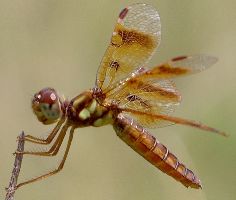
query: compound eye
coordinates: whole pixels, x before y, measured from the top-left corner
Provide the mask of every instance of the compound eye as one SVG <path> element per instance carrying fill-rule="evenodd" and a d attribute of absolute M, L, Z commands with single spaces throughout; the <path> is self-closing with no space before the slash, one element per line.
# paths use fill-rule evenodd
<path fill-rule="evenodd" d="M 36 115 L 39 121 L 40 121 L 45 124 L 50 124 L 55 122 L 60 118 L 62 114 L 61 101 L 58 95 L 54 89 L 52 88 L 44 88 L 34 95 L 33 99 L 32 100 L 32 107 L 33 111 Z"/>
<path fill-rule="evenodd" d="M 58 95 L 54 89 L 52 88 L 46 88 L 42 89 L 37 95 L 36 93 L 36 98 L 40 104 L 41 103 L 54 104 L 57 100 L 58 102 Z"/>

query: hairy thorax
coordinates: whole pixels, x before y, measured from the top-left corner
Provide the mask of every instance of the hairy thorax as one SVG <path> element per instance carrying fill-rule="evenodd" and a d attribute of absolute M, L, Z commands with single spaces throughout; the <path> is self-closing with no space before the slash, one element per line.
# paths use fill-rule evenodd
<path fill-rule="evenodd" d="M 85 91 L 71 100 L 69 104 L 67 109 L 68 119 L 72 124 L 78 127 L 93 126 L 97 127 L 113 123 L 113 118 L 114 118 L 112 110 L 105 107 L 99 104 L 96 99 L 93 98 L 93 94 L 92 91 Z"/>

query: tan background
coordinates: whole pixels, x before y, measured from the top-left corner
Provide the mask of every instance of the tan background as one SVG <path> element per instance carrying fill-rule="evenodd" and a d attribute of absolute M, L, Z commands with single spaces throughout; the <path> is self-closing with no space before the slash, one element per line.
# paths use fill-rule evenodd
<path fill-rule="evenodd" d="M 144 1 L 151 4 L 159 10 L 162 23 L 162 42 L 157 54 L 152 59 L 150 66 L 174 56 L 186 54 L 207 53 L 219 57 L 219 62 L 213 67 L 197 75 L 182 78 L 177 80 L 177 84 L 183 95 L 183 102 L 174 115 L 201 121 L 232 134 L 227 139 L 187 127 L 175 126 L 151 131 L 183 161 L 200 176 L 203 186 L 203 190 L 187 189 L 149 164 L 135 153 L 119 140 L 110 126 L 99 128 L 89 128 L 77 130 L 69 156 L 64 169 L 60 174 L 37 183 L 27 186 L 16 192 L 17 200 L 45 199 L 58 200 L 66 199 L 71 200 L 123 200 L 127 199 L 144 200 L 164 199 L 173 200 L 218 200 L 222 199 L 229 200 L 235 199 L 236 193 L 236 130 L 235 126 L 236 106 L 236 0 L 191 0 L 158 0 Z M 137 1 L 115 1 L 101 0 L 97 1 L 77 0 L 20 0 L 0 0 L 0 100 L 1 110 L 0 121 L 1 125 L 0 154 L 0 198 L 5 196 L 4 188 L 8 183 L 13 163 L 12 153 L 16 146 L 16 138 L 21 130 L 40 136 L 47 134 L 52 127 L 41 125 L 32 114 L 30 106 L 30 99 L 36 91 L 46 86 L 54 87 L 70 98 L 93 86 L 97 68 L 110 38 L 117 15 L 122 8 Z M 59 158 L 53 159 L 25 157 L 20 180 L 24 180 L 43 173 L 57 165 Z M 40 147 L 27 147 L 31 149 L 40 150 Z"/>

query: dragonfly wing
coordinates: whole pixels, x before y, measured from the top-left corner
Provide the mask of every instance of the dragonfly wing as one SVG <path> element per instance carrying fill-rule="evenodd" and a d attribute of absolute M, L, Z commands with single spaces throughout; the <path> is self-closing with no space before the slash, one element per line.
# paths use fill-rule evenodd
<path fill-rule="evenodd" d="M 138 118 L 139 116 L 143 118 L 145 117 L 147 121 L 150 120 L 161 120 L 178 124 L 189 126 L 200 129 L 206 131 L 212 132 L 226 137 L 227 136 L 228 136 L 225 132 L 221 131 L 207 125 L 203 124 L 199 122 L 190 120 L 172 116 L 159 114 L 146 113 L 142 111 L 140 111 L 129 109 L 122 109 L 123 113 L 131 114 L 132 116 L 136 115 Z"/>
<path fill-rule="evenodd" d="M 139 78 L 143 80 L 143 81 L 149 79 L 153 78 L 158 79 L 169 79 L 174 78 L 179 76 L 191 74 L 203 71 L 217 62 L 217 58 L 215 57 L 210 56 L 201 54 L 197 55 L 187 56 L 180 56 L 172 59 L 168 61 L 167 62 L 152 68 L 152 69 L 148 70 L 144 73 L 139 75 Z"/>
<path fill-rule="evenodd" d="M 110 43 L 101 62 L 100 66 L 97 73 L 96 82 L 96 88 L 101 88 L 104 94 L 118 82 L 123 79 L 127 77 L 137 68 L 146 64 L 148 60 L 149 60 L 160 43 L 161 31 L 160 17 L 156 9 L 149 5 L 143 4 L 134 4 L 122 10 L 120 14 L 116 25 L 112 35 Z"/>
<path fill-rule="evenodd" d="M 139 80 L 134 77 L 108 94 L 106 101 L 110 104 L 115 103 L 121 109 L 141 110 L 146 113 L 159 114 L 168 114 L 174 111 L 181 101 L 181 97 L 175 86 L 173 82 L 169 80 L 154 80 L 143 82 Z M 158 127 L 163 127 L 174 123 L 165 121 L 161 119 L 157 120 L 156 118 L 148 118 L 144 116 L 140 115 L 132 115 L 132 113 L 128 113 L 129 116 L 134 118 L 140 124 L 145 127 L 153 128 Z"/>

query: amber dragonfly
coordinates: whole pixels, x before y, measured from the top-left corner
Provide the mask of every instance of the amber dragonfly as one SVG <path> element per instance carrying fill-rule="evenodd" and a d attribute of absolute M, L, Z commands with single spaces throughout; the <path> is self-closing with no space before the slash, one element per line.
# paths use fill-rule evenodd
<path fill-rule="evenodd" d="M 77 128 L 91 126 L 98 127 L 108 125 L 112 125 L 118 137 L 149 162 L 162 171 L 187 187 L 196 188 L 201 188 L 201 184 L 199 179 L 194 173 L 178 160 L 176 156 L 172 153 L 152 135 L 145 128 L 163 127 L 173 124 L 181 124 L 216 133 L 222 135 L 226 133 L 198 122 L 176 117 L 170 115 L 180 103 L 181 96 L 173 82 L 174 78 L 199 72 L 214 64 L 217 60 L 215 57 L 204 55 L 180 56 L 149 69 L 144 67 L 154 53 L 161 41 L 161 26 L 159 14 L 156 9 L 149 5 L 143 4 L 133 4 L 123 9 L 120 13 L 116 24 L 108 47 L 98 69 L 94 88 L 86 91 L 77 96 L 70 101 L 62 99 L 53 88 L 44 88 L 34 95 L 32 102 L 32 108 L 39 121 L 45 124 L 58 123 L 45 140 L 31 135 L 26 135 L 25 140 L 32 143 L 47 145 L 51 144 L 54 138 L 57 137 L 49 150 L 44 152 L 32 152 L 28 151 L 16 153 L 28 154 L 42 156 L 55 156 L 59 150 L 67 132 L 69 132 L 69 137 L 62 161 L 56 169 L 40 176 L 18 184 L 17 188 L 58 173 L 63 167 L 69 151 L 73 137 L 74 131 Z"/>

